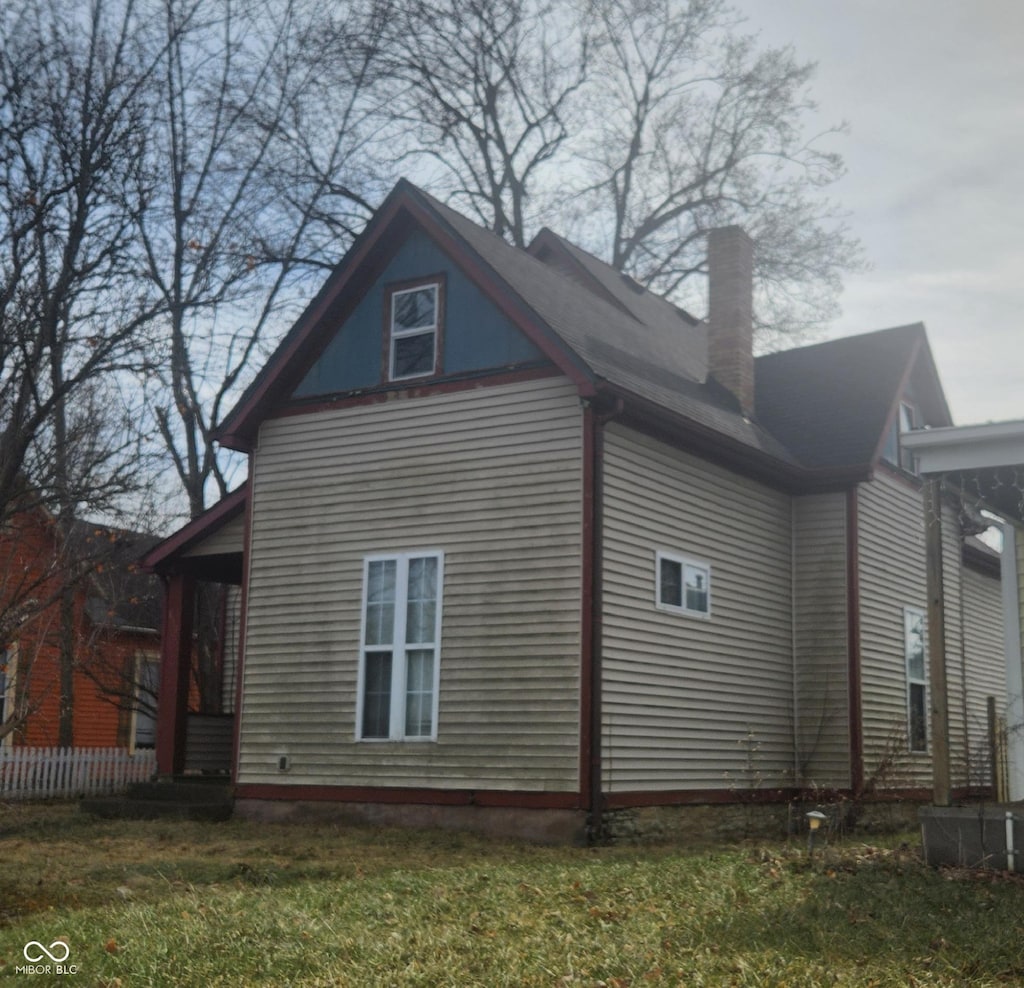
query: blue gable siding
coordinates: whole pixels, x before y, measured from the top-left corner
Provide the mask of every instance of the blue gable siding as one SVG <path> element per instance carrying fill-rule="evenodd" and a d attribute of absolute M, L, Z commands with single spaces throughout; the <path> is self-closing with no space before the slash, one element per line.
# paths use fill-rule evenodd
<path fill-rule="evenodd" d="M 383 316 L 386 285 L 431 275 L 444 274 L 446 279 L 446 308 L 443 332 L 442 374 L 446 376 L 544 360 L 543 355 L 479 290 L 425 234 L 415 231 L 410 235 L 325 348 L 320 357 L 294 392 L 294 397 L 303 398 L 371 388 L 383 383 Z"/>

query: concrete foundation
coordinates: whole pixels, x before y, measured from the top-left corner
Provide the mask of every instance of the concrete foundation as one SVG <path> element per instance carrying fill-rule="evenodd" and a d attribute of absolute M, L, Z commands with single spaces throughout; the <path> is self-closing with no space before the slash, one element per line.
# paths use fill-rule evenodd
<path fill-rule="evenodd" d="M 1024 872 L 1024 803 L 1010 804 L 983 804 L 960 807 L 923 807 L 919 812 L 925 860 L 931 865 L 994 869 Z"/>
<path fill-rule="evenodd" d="M 602 840 L 614 843 L 652 843 L 667 842 L 693 846 L 753 839 L 775 840 L 806 832 L 805 812 L 814 808 L 826 812 L 823 836 L 833 837 L 847 833 L 888 833 L 913 827 L 919 804 L 902 801 L 860 804 L 852 815 L 848 803 L 745 803 L 654 806 L 607 810 L 602 816 Z M 269 822 L 324 822 L 341 825 L 387 826 L 473 832 L 491 836 L 555 844 L 582 844 L 588 842 L 588 814 L 581 810 L 533 809 L 468 805 L 447 805 L 239 798 L 234 803 L 237 818 Z"/>
<path fill-rule="evenodd" d="M 363 803 L 327 801 L 240 799 L 235 801 L 235 816 L 244 819 L 269 822 L 309 821 L 353 825 L 367 825 L 464 831 L 542 843 L 565 844 L 585 842 L 587 815 L 584 811 L 470 806 Z"/>
<path fill-rule="evenodd" d="M 789 804 L 721 804 L 715 805 L 655 806 L 606 811 L 603 818 L 605 836 L 614 843 L 674 842 L 691 846 L 735 841 L 750 838 L 776 839 L 785 837 L 793 826 Z"/>

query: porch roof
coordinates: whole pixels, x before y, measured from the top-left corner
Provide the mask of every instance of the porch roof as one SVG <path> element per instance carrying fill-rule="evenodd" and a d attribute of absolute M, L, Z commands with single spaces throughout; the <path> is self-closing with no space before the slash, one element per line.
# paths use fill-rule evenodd
<path fill-rule="evenodd" d="M 902 433 L 900 439 L 903 447 L 913 451 L 920 473 L 927 475 L 940 475 L 970 496 L 975 496 L 1009 519 L 1024 524 L 1024 419 L 974 425 L 917 430 Z"/>
<path fill-rule="evenodd" d="M 164 575 L 173 572 L 189 572 L 200 578 L 229 583 L 241 583 L 243 549 L 205 554 L 188 554 L 205 541 L 209 540 L 244 512 L 248 494 L 247 482 L 155 546 L 141 558 L 140 565 L 143 570 Z"/>

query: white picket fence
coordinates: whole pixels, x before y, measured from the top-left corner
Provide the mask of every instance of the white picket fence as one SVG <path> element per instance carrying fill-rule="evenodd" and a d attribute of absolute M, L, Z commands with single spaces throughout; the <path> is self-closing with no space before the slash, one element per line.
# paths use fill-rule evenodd
<path fill-rule="evenodd" d="M 125 748 L 72 748 L 0 746 L 0 799 L 42 799 L 114 794 L 124 791 L 130 783 L 147 781 L 155 773 L 155 751 L 141 750 L 131 754 Z"/>

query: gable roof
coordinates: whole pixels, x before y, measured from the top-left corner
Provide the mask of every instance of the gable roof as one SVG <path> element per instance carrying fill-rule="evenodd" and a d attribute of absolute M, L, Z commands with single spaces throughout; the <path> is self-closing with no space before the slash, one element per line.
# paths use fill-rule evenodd
<path fill-rule="evenodd" d="M 539 284 L 532 300 L 545 311 L 538 313 L 516 290 L 497 275 L 489 261 L 498 244 L 507 251 L 526 256 L 402 179 L 398 182 L 359 237 L 222 423 L 216 437 L 224 445 L 247 450 L 262 419 L 278 402 L 285 401 L 329 339 L 329 332 L 341 325 L 366 288 L 414 226 L 424 230 L 448 254 L 514 324 L 585 393 L 594 393 L 592 375 L 582 360 L 563 343 L 555 327 L 560 325 L 570 334 L 584 316 L 573 312 L 546 279 L 554 274 L 531 258 L 526 259 L 544 273 L 532 272 Z"/>
<path fill-rule="evenodd" d="M 249 482 L 245 482 L 204 512 L 161 541 L 155 540 L 140 561 L 140 566 L 146 573 L 159 573 L 164 571 L 172 561 L 177 561 L 191 548 L 213 535 L 245 511 Z M 196 566 L 203 566 L 208 573 L 213 569 L 209 559 L 205 559 Z M 231 577 L 224 582 L 234 582 Z"/>
<path fill-rule="evenodd" d="M 756 408 L 759 421 L 805 465 L 820 468 L 874 464 L 902 393 L 916 372 L 930 424 L 941 425 L 950 416 L 941 392 L 923 325 L 918 323 L 774 353 L 757 358 L 755 365 Z"/>
<path fill-rule="evenodd" d="M 639 397 L 732 442 L 786 462 L 795 462 L 785 448 L 759 425 L 744 418 L 733 395 L 714 382 L 697 378 L 703 369 L 685 338 L 698 324 L 674 306 L 653 296 L 636 304 L 652 322 L 644 322 L 617 302 L 565 276 L 564 272 L 509 243 L 402 179 L 223 423 L 217 438 L 225 445 L 248 449 L 260 421 L 277 403 L 286 399 L 325 342 L 323 327 L 337 327 L 370 277 L 413 224 L 424 230 L 483 291 L 580 389 L 583 396 L 593 396 L 602 382 Z M 670 326 L 677 336 L 679 346 L 671 346 Z M 590 264 L 591 273 L 600 270 L 596 257 Z"/>
<path fill-rule="evenodd" d="M 226 418 L 217 436 L 224 445 L 249 449 L 262 419 L 289 400 L 299 381 L 412 230 L 422 230 L 512 323 L 588 398 L 604 392 L 626 400 L 644 418 L 663 416 L 669 428 L 691 430 L 695 442 L 709 450 L 715 446 L 789 470 L 866 472 L 877 462 L 905 389 L 913 381 L 923 394 L 930 426 L 951 422 L 922 324 L 915 324 L 766 355 L 756 360 L 756 417 L 745 418 L 735 397 L 707 374 L 707 326 L 683 310 L 635 284 L 601 261 L 545 228 L 523 251 L 402 179 Z"/>
<path fill-rule="evenodd" d="M 744 417 L 734 396 L 716 382 L 696 379 L 684 340 L 690 327 L 673 304 L 652 296 L 645 307 L 648 312 L 657 307 L 663 311 L 653 328 L 565 275 L 561 270 L 513 246 L 416 188 L 415 193 L 478 254 L 501 280 L 525 300 L 575 355 L 581 359 L 593 378 L 643 399 L 738 444 L 789 463 L 796 463 L 786 449 L 768 432 Z M 663 329 L 669 318 L 680 341 L 674 348 Z M 593 257 L 593 269 L 603 264 Z"/>

